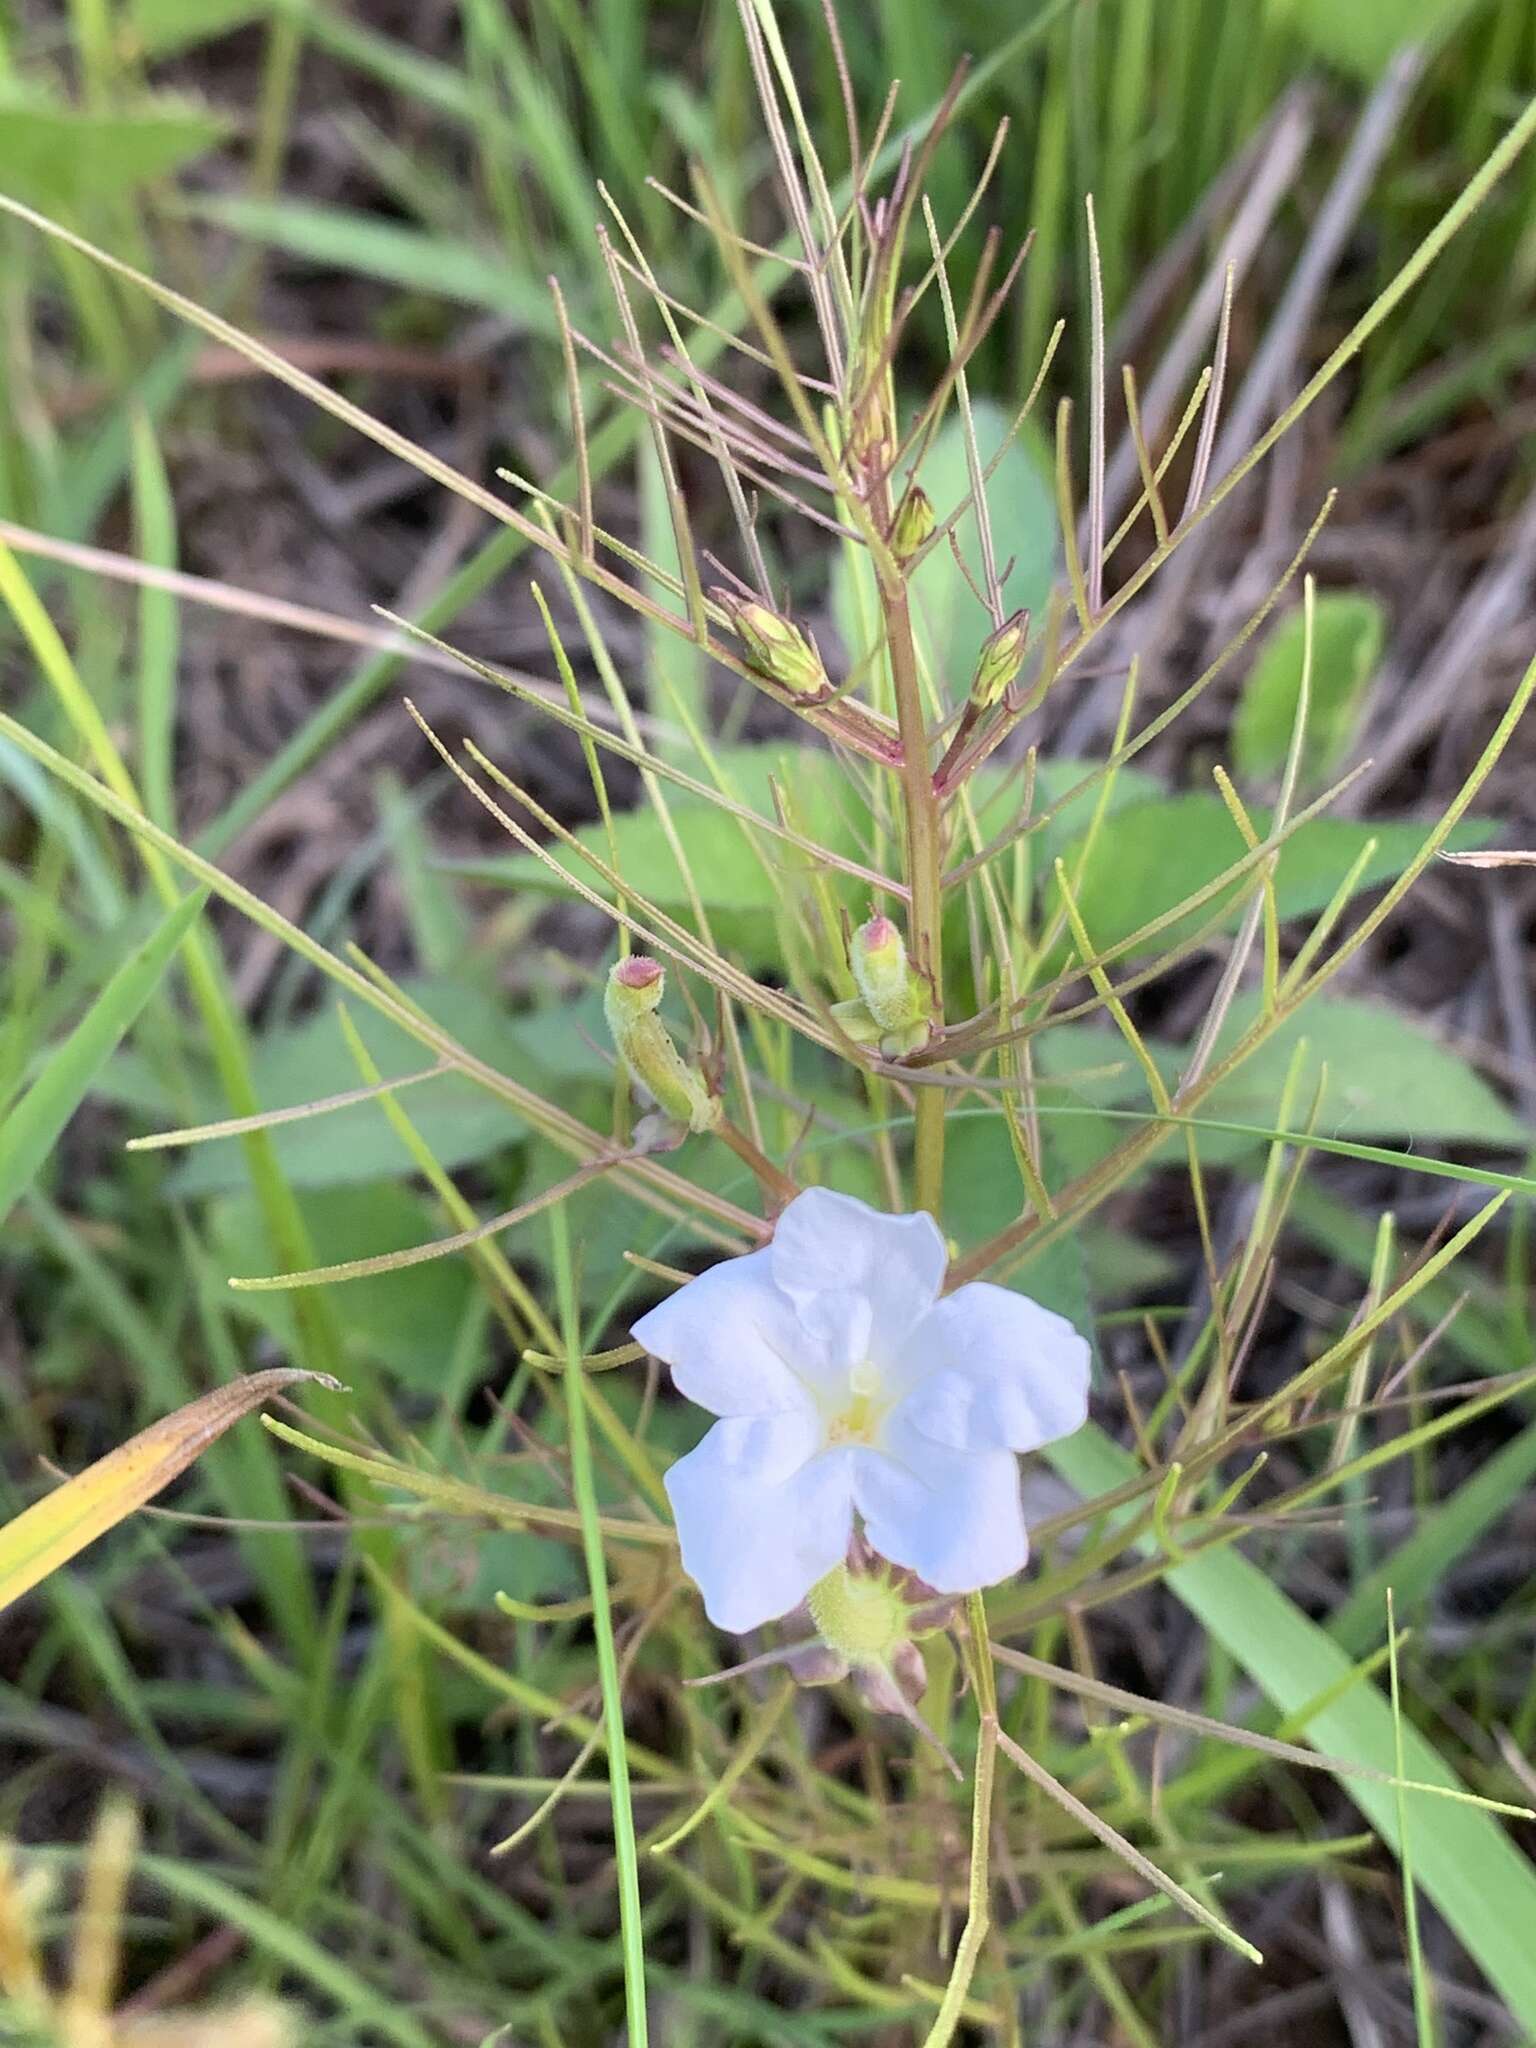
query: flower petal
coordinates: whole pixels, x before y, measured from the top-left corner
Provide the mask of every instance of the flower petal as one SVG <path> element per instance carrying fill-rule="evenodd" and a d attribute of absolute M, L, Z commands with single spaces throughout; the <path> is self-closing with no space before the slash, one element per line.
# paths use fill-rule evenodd
<path fill-rule="evenodd" d="M 1077 1430 L 1086 1418 L 1090 1355 L 1088 1344 L 1065 1318 L 1006 1288 L 979 1281 L 963 1287 L 937 1305 L 912 1332 L 893 1377 L 911 1382 L 897 1412 L 931 1441 L 960 1451 L 1031 1450 Z"/>
<path fill-rule="evenodd" d="M 880 1212 L 859 1200 L 822 1188 L 811 1188 L 794 1198 L 780 1216 L 769 1250 L 777 1287 L 795 1303 L 804 1321 L 817 1328 L 831 1305 L 825 1299 L 857 1295 L 868 1302 L 872 1320 L 869 1344 L 888 1355 L 905 1339 L 914 1323 L 937 1301 L 947 1263 L 947 1249 L 935 1222 L 925 1213 L 896 1216 Z"/>
<path fill-rule="evenodd" d="M 723 1416 L 760 1416 L 802 1409 L 809 1400 L 795 1370 L 796 1358 L 808 1345 L 792 1306 L 774 1283 L 770 1251 L 763 1250 L 720 1262 L 633 1323 L 632 1337 L 669 1366 L 679 1391 L 712 1413 Z"/>
<path fill-rule="evenodd" d="M 820 1433 L 813 1419 L 790 1413 L 763 1418 L 732 1418 L 716 1423 L 696 1448 L 672 1466 L 664 1478 L 677 1526 L 684 1569 L 700 1588 L 708 1616 L 718 1627 L 739 1634 L 788 1612 L 846 1555 L 852 1524 L 850 1453 L 845 1450 L 819 1452 Z"/>
<path fill-rule="evenodd" d="M 854 1453 L 853 1491 L 870 1546 L 890 1561 L 908 1568 L 941 1594 L 967 1593 L 1014 1575 L 1023 1568 L 1028 1552 L 1016 1457 L 1009 1451 L 962 1452 L 938 1446 L 903 1422 L 899 1414 L 890 1418 L 882 1450 L 860 1449 Z"/>

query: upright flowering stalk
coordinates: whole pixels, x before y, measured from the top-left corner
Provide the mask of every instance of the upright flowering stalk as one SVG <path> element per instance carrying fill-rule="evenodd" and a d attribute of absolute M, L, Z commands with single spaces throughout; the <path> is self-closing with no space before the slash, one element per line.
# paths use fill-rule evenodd
<path fill-rule="evenodd" d="M 1056 413 L 1057 521 L 1066 574 L 1035 631 L 992 533 L 968 377 L 1019 271 L 987 233 L 964 301 L 953 294 L 949 259 L 993 172 L 948 220 L 926 204 L 924 178 L 958 98 L 958 76 L 925 135 L 894 147 L 849 129 L 845 183 L 822 165 L 771 0 L 739 0 L 787 230 L 774 247 L 740 233 L 703 171 L 682 211 L 711 230 L 733 310 L 697 313 L 659 281 L 626 221 L 602 245 L 616 305 L 616 340 L 576 333 L 557 294 L 575 444 L 576 503 L 507 499 L 224 322 L 58 227 L 47 231 L 154 295 L 553 558 L 583 621 L 614 715 L 593 717 L 550 625 L 569 705 L 611 833 L 578 835 L 472 746 L 473 771 L 419 719 L 443 759 L 528 855 L 628 936 L 604 1005 L 622 1072 L 653 1108 L 632 1132 L 622 1104 L 611 1129 L 489 1067 L 395 988 L 304 941 L 305 956 L 494 1095 L 578 1167 L 718 1245 L 748 1244 L 639 1319 L 634 1333 L 715 1423 L 666 1476 L 684 1563 L 719 1626 L 741 1631 L 806 1610 L 809 1638 L 788 1646 L 802 1676 L 855 1679 L 869 1703 L 899 1713 L 924 1679 L 916 1637 L 954 1617 L 976 1710 L 968 1919 L 925 2048 L 953 2042 L 987 1931 L 993 1764 L 1000 1751 L 1048 1792 L 1054 1782 L 1001 1725 L 992 1652 L 1039 1676 L 1040 1667 L 992 1641 L 981 1591 L 1020 1571 L 1028 1555 L 1017 1459 L 1083 1422 L 1089 1350 L 1063 1318 L 993 1280 L 1047 1231 L 1059 1237 L 1160 1154 L 1174 1109 L 1191 1139 L 1202 1103 L 1367 940 L 1413 879 L 1413 866 L 1331 952 L 1328 937 L 1368 863 L 1364 853 L 1284 970 L 1274 872 L 1290 828 L 1291 768 L 1264 826 L 1222 785 L 1244 849 L 1226 875 L 1130 934 L 1105 934 L 1083 876 L 1117 769 L 1215 678 L 1281 592 L 1301 554 L 1201 678 L 1132 733 L 1142 593 L 1253 466 L 1245 457 L 1212 487 L 1228 320 L 1182 414 L 1142 417 L 1127 368 L 1125 462 L 1109 460 L 1103 293 L 1090 208 L 1086 506 L 1075 508 L 1071 402 Z M 1268 1201 L 1231 1267 L 1210 1270 L 1210 1316 L 1175 1390 L 1136 1433 L 1147 1467 L 1095 1557 L 1167 1535 L 1182 1490 L 1215 1540 L 1246 1475 L 1216 1495 L 1224 1463 L 1280 1418 L 1278 1393 L 1244 1406 L 1236 1383 L 1265 1308 L 1282 1203 Z M 1153 1112 L 1072 1180 L 1047 1172 L 1036 1127 L 1031 1046 L 1087 984 L 1135 1060 Z M 792 720 L 847 773 L 821 784 L 842 831 L 809 826 L 810 746 L 743 792 L 707 736 L 706 702 L 649 701 L 668 742 L 656 752 L 626 693 L 627 652 L 604 641 L 610 606 L 644 622 L 629 644 L 681 640 L 691 676 L 726 671 L 763 697 L 777 739 Z M 1074 799 L 1034 808 L 1034 762 L 1023 747 L 985 803 L 976 776 L 1076 664 L 1079 678 L 1127 676 L 1120 719 L 1090 831 L 1080 857 L 1030 862 L 1028 837 Z M 606 1528 L 653 1558 L 667 1540 L 654 1521 L 598 1517 L 573 1260 L 562 1262 L 559 1332 L 505 1260 L 497 1277 L 565 1396 L 618 1816 L 625 1799 L 623 1720 L 602 1541 Z M 579 355 L 643 417 L 672 533 L 662 562 L 597 522 Z M 1175 1089 L 1137 1033 L 1125 993 L 1201 948 L 1246 893 L 1250 910 Z M 996 1107 L 1019 1177 L 992 1232 L 948 1257 L 944 1215 L 946 1106 Z M 485 1224 L 444 1184 L 463 1230 L 410 1253 L 295 1272 L 302 1217 L 269 1214 L 285 1270 L 244 1286 L 303 1288 L 462 1251 L 572 1192 L 567 1180 Z M 1321 391 L 1536 133 L 1533 107 L 1307 388 Z M 624 861 L 599 762 L 606 751 L 637 772 L 684 887 L 669 895 L 645 860 Z M 5 735 L 122 824 L 145 827 L 109 736 L 87 733 L 101 781 L 0 713 Z M 739 830 L 772 880 L 772 904 L 739 950 L 719 940 L 738 904 L 693 873 Z M 980 608 L 978 658 L 959 660 L 916 603 L 926 565 L 948 555 Z M 836 547 L 856 571 L 855 644 L 822 653 L 803 573 Z M 707 1054 L 678 1049 L 662 1020 L 663 967 L 706 986 L 718 1020 Z M 697 548 L 678 447 L 717 465 L 734 532 Z M 1432 860 L 1536 694 L 1533 665 L 1474 773 L 1416 860 Z M 922 390 L 899 375 L 909 324 L 925 305 L 948 348 Z M 642 1940 L 632 1825 L 616 1826 L 626 1958 Z M 1307 1368 L 1310 1392 L 1353 1373 L 1378 1312 Z M 692 856 L 669 806 L 714 797 L 724 833 Z M 802 1182 L 856 1162 L 893 1214 Z M 1240 1030 L 1234 1008 L 1250 947 L 1263 935 L 1262 1013 Z M 934 444 L 957 427 L 967 484 L 936 503 Z M 1121 1842 L 1126 1861 L 1226 1939 L 1209 1910 Z M 1066 1812 L 1113 1846 L 1109 1824 L 1056 1786 Z M 1051 362 L 1049 350 L 1003 444 L 1022 430 Z M 60 667 L 20 605 L 11 603 L 55 683 Z M 646 2002 L 631 1973 L 631 2040 L 642 2041 Z M 1151 940 L 1170 950 L 1122 973 L 1126 953 Z M 678 733 L 697 738 L 697 775 L 678 767 Z M 526 703 L 539 692 L 461 657 Z M 1161 495 L 1180 448 L 1181 509 Z M 1262 451 L 1300 415 L 1300 401 L 1265 432 Z M 0 193 L 0 211 L 47 226 Z"/>

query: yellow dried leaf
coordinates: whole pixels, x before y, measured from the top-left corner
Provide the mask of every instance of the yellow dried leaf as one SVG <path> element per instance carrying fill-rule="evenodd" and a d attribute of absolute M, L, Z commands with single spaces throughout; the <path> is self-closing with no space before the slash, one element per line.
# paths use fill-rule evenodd
<path fill-rule="evenodd" d="M 174 2012 L 121 2025 L 114 2039 L 114 2048 L 298 2048 L 297 2017 L 292 2008 L 264 1998 L 255 1998 L 198 2012 Z"/>
<path fill-rule="evenodd" d="M 325 1376 L 286 1366 L 256 1373 L 219 1388 L 157 1422 L 23 1511 L 0 1531 L 0 1612 L 165 1488 L 236 1421 L 296 1383 L 311 1380 L 339 1391 L 339 1383 Z"/>

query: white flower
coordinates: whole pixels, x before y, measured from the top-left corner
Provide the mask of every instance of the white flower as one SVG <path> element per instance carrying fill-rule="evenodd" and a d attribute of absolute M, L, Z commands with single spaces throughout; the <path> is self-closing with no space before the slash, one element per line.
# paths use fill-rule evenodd
<path fill-rule="evenodd" d="M 738 1634 L 789 1611 L 847 1555 L 856 1509 L 872 1549 L 947 1595 L 971 1591 L 1018 1573 L 1028 1557 L 1016 1455 L 1073 1432 L 1086 1418 L 1089 1347 L 1064 1318 L 1001 1286 L 972 1282 L 940 1300 L 948 1253 L 929 1215 L 891 1216 L 819 1187 L 789 1203 L 767 1248 L 718 1264 L 637 1321 L 633 1336 L 671 1369 L 678 1390 L 722 1419 L 665 1476 L 685 1564 L 715 1624 Z"/>

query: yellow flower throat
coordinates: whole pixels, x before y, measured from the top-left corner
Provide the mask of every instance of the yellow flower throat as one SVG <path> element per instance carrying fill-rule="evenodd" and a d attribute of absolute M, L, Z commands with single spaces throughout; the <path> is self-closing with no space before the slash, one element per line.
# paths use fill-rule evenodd
<path fill-rule="evenodd" d="M 872 1361 L 865 1360 L 854 1366 L 849 1376 L 850 1401 L 830 1419 L 827 1432 L 829 1444 L 872 1444 L 884 1411 L 884 1404 L 877 1401 L 881 1378 Z"/>

